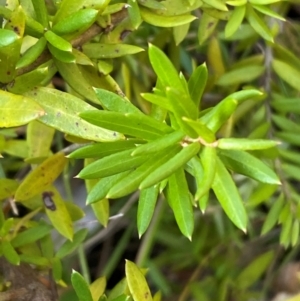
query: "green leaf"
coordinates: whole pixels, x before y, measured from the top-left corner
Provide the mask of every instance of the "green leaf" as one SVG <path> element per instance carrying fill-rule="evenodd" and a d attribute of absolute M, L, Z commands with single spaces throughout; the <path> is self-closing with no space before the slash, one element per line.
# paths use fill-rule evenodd
<path fill-rule="evenodd" d="M 278 187 L 278 185 L 274 185 L 262 183 L 258 185 L 255 190 L 251 195 L 248 200 L 247 205 L 250 206 L 257 206 L 264 201 L 270 199 L 271 197 L 276 191 Z"/>
<path fill-rule="evenodd" d="M 72 53 L 73 52 L 63 51 L 57 48 L 50 44 L 48 44 L 48 48 L 53 57 L 58 60 L 65 63 L 74 63 L 76 62 L 76 58 L 75 57 Z"/>
<path fill-rule="evenodd" d="M 71 14 L 65 18 L 61 20 L 52 27 L 52 31 L 59 35 L 64 35 L 72 33 L 84 29 L 82 28 L 87 28 L 92 25 L 95 21 L 98 14 L 98 11 L 95 9 L 88 8 L 84 9 L 81 9 Z"/>
<path fill-rule="evenodd" d="M 29 122 L 42 116 L 46 113 L 41 106 L 31 99 L 27 97 L 16 95 L 6 91 L 0 90 L 0 104 L 1 110 L 0 123 L 0 127 L 14 127 L 26 124 Z"/>
<path fill-rule="evenodd" d="M 53 227 L 45 223 L 40 223 L 38 225 L 18 233 L 16 237 L 12 239 L 11 243 L 14 248 L 16 248 L 35 242 L 49 234 L 52 231 Z"/>
<path fill-rule="evenodd" d="M 60 259 L 61 259 L 75 251 L 78 247 L 84 240 L 86 237 L 88 233 L 88 229 L 84 228 L 82 229 L 81 229 L 74 234 L 73 239 L 72 241 L 68 240 L 60 247 L 56 254 L 56 257 Z"/>
<path fill-rule="evenodd" d="M 55 64 L 60 74 L 69 85 L 78 93 L 83 97 L 88 99 L 93 102 L 98 104 L 99 102 L 97 97 L 96 96 L 92 86 L 89 81 L 86 77 L 82 72 L 78 65 L 74 63 L 65 63 L 61 61 L 57 60 L 55 60 Z"/>
<path fill-rule="evenodd" d="M 203 172 L 199 174 L 196 178 L 197 182 L 197 188 L 198 186 L 195 196 L 195 200 L 200 200 L 204 195 L 208 194 L 209 191 L 212 185 L 215 175 L 216 171 L 217 153 L 215 148 L 207 146 L 204 146 L 201 151 L 200 154 L 200 161 L 201 162 L 197 163 L 199 159 L 197 157 L 195 158 L 197 162 L 194 162 L 194 166 L 195 168 L 200 163 L 202 167 L 203 171 Z"/>
<path fill-rule="evenodd" d="M 170 103 L 168 98 L 163 96 L 151 93 L 142 93 L 141 96 L 149 102 L 165 109 L 169 111 L 173 111 L 171 110 L 173 109 Z"/>
<path fill-rule="evenodd" d="M 126 97 L 122 97 L 118 95 L 117 94 L 103 89 L 95 88 L 94 89 L 101 105 L 107 110 L 122 113 L 141 113 L 141 111 L 130 102 Z"/>
<path fill-rule="evenodd" d="M 278 222 L 279 216 L 283 207 L 285 203 L 285 201 L 282 194 L 276 199 L 276 200 L 272 206 L 264 221 L 263 226 L 261 231 L 261 235 L 263 235 L 269 232 L 276 224 Z"/>
<path fill-rule="evenodd" d="M 166 94 L 170 104 L 172 108 L 172 112 L 173 112 L 178 121 L 182 119 L 182 117 L 186 117 L 192 119 L 196 119 L 198 115 L 198 110 L 191 98 L 187 95 L 183 94 L 181 91 L 176 89 L 172 87 L 167 87 L 166 90 Z"/>
<path fill-rule="evenodd" d="M 137 0 L 129 0 L 128 2 L 129 6 L 127 10 L 128 10 L 128 14 L 132 25 L 133 25 L 134 29 L 137 29 L 140 25 L 142 22 L 141 16 L 138 3 L 137 4 Z"/>
<path fill-rule="evenodd" d="M 237 227 L 246 232 L 247 222 L 248 219 L 242 200 L 234 182 L 231 176 L 219 158 L 217 158 L 216 171 L 212 186 L 212 188 L 216 196 L 225 212 L 230 219 Z"/>
<path fill-rule="evenodd" d="M 92 125 L 81 119 L 78 115 L 80 112 L 93 109 L 95 108 L 80 99 L 68 93 L 62 92 L 58 90 L 43 87 L 34 89 L 25 94 L 36 101 L 44 109 L 47 114 L 38 120 L 47 125 L 55 128 L 65 133 L 90 140 L 99 141 L 109 141 L 118 140 L 123 136 L 115 132 L 111 132 Z"/>
<path fill-rule="evenodd" d="M 167 57 L 165 53 L 157 47 L 151 44 L 149 44 L 149 48 L 148 52 L 150 61 L 153 68 L 164 89 L 167 87 L 172 87 L 181 91 L 181 92 L 185 92 L 185 89 L 180 79 L 177 71 L 168 57 Z"/>
<path fill-rule="evenodd" d="M 144 51 L 144 49 L 143 48 L 132 45 L 122 44 L 115 44 L 95 43 L 91 43 L 87 44 L 84 44 L 82 48 L 84 53 L 85 54 L 89 57 L 95 59 L 101 59 L 116 58 L 131 54 L 135 54 Z"/>
<path fill-rule="evenodd" d="M 149 288 L 145 278 L 143 274 L 137 266 L 132 262 L 128 260 L 126 260 L 125 269 L 126 277 L 129 290 L 132 296 L 134 301 L 152 301 L 152 296 Z"/>
<path fill-rule="evenodd" d="M 268 16 L 270 16 L 274 18 L 278 19 L 282 21 L 286 21 L 286 19 L 284 18 L 279 14 L 272 10 L 268 7 L 263 5 L 254 5 L 253 3 L 252 7 L 258 11 Z"/>
<path fill-rule="evenodd" d="M 290 213 L 284 221 L 282 221 L 282 229 L 280 235 L 280 244 L 281 244 L 286 248 L 288 247 L 291 242 L 292 232 L 291 234 L 292 229 L 293 217 Z"/>
<path fill-rule="evenodd" d="M 135 143 L 137 142 L 130 140 L 122 140 L 120 141 L 115 141 L 108 143 L 97 143 L 84 146 L 76 150 L 70 154 L 69 153 L 68 158 L 80 159 L 83 158 L 100 158 L 117 153 L 121 152 L 122 151 L 135 148 Z"/>
<path fill-rule="evenodd" d="M 102 199 L 97 202 L 91 204 L 93 211 L 97 219 L 100 223 L 102 225 L 105 227 L 107 227 L 108 222 L 109 218 L 109 203 L 108 199 L 104 198 L 105 199 Z"/>
<path fill-rule="evenodd" d="M 200 145 L 197 141 L 193 143 L 186 146 L 179 152 L 155 170 L 148 175 L 141 183 L 139 187 L 140 189 L 144 189 L 158 183 L 168 177 L 185 164 L 193 157 L 198 153 L 200 149 Z"/>
<path fill-rule="evenodd" d="M 13 196 L 19 184 L 18 183 L 16 180 L 3 178 L 1 179 L 0 180 L 0 200 L 3 200 L 9 197 Z"/>
<path fill-rule="evenodd" d="M 53 187 L 47 187 L 47 189 L 43 191 L 42 196 L 45 206 L 46 215 L 47 215 L 54 228 L 63 236 L 70 240 L 74 239 L 73 238 L 73 227 L 71 218 L 64 201 L 57 190 Z M 47 208 L 47 202 L 51 202 L 51 207 Z"/>
<path fill-rule="evenodd" d="M 246 152 L 238 150 L 223 150 L 218 152 L 218 154 L 225 165 L 230 169 L 238 173 L 245 175 L 258 181 L 264 183 L 281 185 L 280 181 L 276 174 L 266 165 L 261 161 L 252 155 Z"/>
<path fill-rule="evenodd" d="M 67 41 L 54 33 L 53 31 L 49 30 L 44 35 L 47 41 L 54 47 L 62 51 L 69 52 L 73 51 L 72 50 L 72 45 Z"/>
<path fill-rule="evenodd" d="M 18 61 L 16 65 L 16 68 L 21 68 L 29 65 L 35 61 L 42 53 L 45 49 L 47 44 L 47 39 L 46 41 L 45 37 L 41 37 L 35 44 L 25 51 L 25 52 L 22 56 Z"/>
<path fill-rule="evenodd" d="M 274 255 L 274 251 L 269 251 L 254 259 L 239 275 L 236 280 L 236 284 L 240 289 L 244 290 L 248 288 L 254 284 L 262 275 L 267 269 L 270 265 L 273 259 Z"/>
<path fill-rule="evenodd" d="M 125 172 L 101 179 L 94 186 L 88 194 L 86 204 L 90 204 L 103 200 L 106 196 L 111 188 L 122 179 L 126 177 L 131 172 L 129 171 L 125 171 Z"/>
<path fill-rule="evenodd" d="M 64 0 L 61 4 L 60 2 L 59 8 L 56 13 L 53 20 L 53 24 L 55 24 L 59 22 L 60 21 L 64 20 L 69 16 L 78 11 L 83 10 L 88 8 L 92 8 L 98 10 L 100 14 L 102 12 L 103 12 L 105 8 L 106 8 L 110 1 L 106 0 L 80 0 L 76 1 L 70 0 Z"/>
<path fill-rule="evenodd" d="M 206 86 L 208 75 L 208 71 L 205 63 L 202 63 L 204 64 L 198 66 L 193 72 L 188 82 L 188 87 L 191 98 L 195 104 L 198 109 L 205 87 L 207 87 Z"/>
<path fill-rule="evenodd" d="M 190 240 L 192 239 L 192 235 L 194 227 L 194 219 L 191 200 L 189 194 L 187 182 L 185 177 L 184 170 L 180 167 L 175 173 L 170 176 L 167 188 L 166 197 L 168 202 L 174 213 L 176 221 L 182 234 Z"/>
<path fill-rule="evenodd" d="M 144 234 L 148 227 L 152 218 L 157 200 L 159 191 L 159 185 L 145 189 L 143 189 L 140 193 L 138 206 L 137 219 L 137 225 L 139 236 L 140 237 Z"/>
<path fill-rule="evenodd" d="M 61 151 L 45 160 L 42 164 L 37 167 L 26 176 L 26 177 L 21 183 L 17 190 L 15 195 L 15 199 L 19 201 L 23 201 L 27 200 L 40 193 L 50 185 L 60 174 L 63 170 L 67 161 L 67 160 Z"/>
<path fill-rule="evenodd" d="M 222 2 L 223 1 L 217 0 L 203 0 L 203 2 L 219 10 L 224 11 L 228 11 L 227 5 Z"/>
<path fill-rule="evenodd" d="M 166 162 L 172 158 L 181 150 L 181 146 L 175 146 L 157 153 L 151 157 L 143 164 L 137 168 L 128 175 L 115 184 L 109 191 L 106 198 L 116 198 L 124 196 L 136 190 L 144 179 L 153 171 L 160 167 Z"/>
<path fill-rule="evenodd" d="M 178 26 L 189 23 L 196 19 L 196 17 L 192 15 L 188 14 L 185 14 L 173 16 L 159 15 L 148 9 L 140 7 L 140 11 L 142 19 L 146 22 L 152 25 L 160 27 L 173 27 Z"/>
<path fill-rule="evenodd" d="M 7 261 L 14 265 L 19 265 L 20 263 L 20 258 L 18 254 L 15 249 L 14 249 L 9 241 L 3 240 L 2 241 L 1 245 L 3 254 Z"/>
<path fill-rule="evenodd" d="M 49 71 L 48 67 L 43 67 L 45 68 L 38 68 L 30 72 L 28 72 L 22 75 L 15 77 L 13 85 L 10 85 L 7 90 L 13 93 L 18 94 L 22 94 L 30 90 L 36 86 L 39 86 L 43 80 L 44 81 L 49 75 Z"/>
<path fill-rule="evenodd" d="M 41 0 L 37 0 L 32 2 L 37 20 L 40 24 L 42 24 L 44 28 L 47 28 L 49 26 L 48 21 L 48 15 L 47 8 L 45 2 L 46 1 Z"/>
<path fill-rule="evenodd" d="M 146 154 L 151 154 L 165 149 L 173 145 L 177 145 L 184 138 L 185 134 L 184 134 L 180 131 L 175 131 L 173 132 L 155 140 L 149 142 L 145 144 L 143 144 L 134 149 L 131 155 L 134 156 Z"/>
<path fill-rule="evenodd" d="M 228 119 L 236 109 L 238 103 L 235 99 L 231 98 L 226 98 L 223 100 L 204 115 L 199 118 L 200 121 L 205 124 L 207 128 L 211 130 L 213 133 L 217 132 L 220 128 Z"/>
<path fill-rule="evenodd" d="M 89 286 L 85 279 L 83 278 L 84 277 L 74 270 L 72 272 L 71 279 L 72 285 L 75 291 L 77 296 L 78 296 L 79 300 L 89 301 L 93 301 L 92 295 L 90 291 Z"/>
<path fill-rule="evenodd" d="M 250 99 L 255 98 L 261 97 L 264 93 L 258 90 L 254 89 L 243 89 L 245 90 L 238 91 L 231 94 L 226 97 L 225 99 L 231 98 L 234 99 L 240 104 L 246 100 Z"/>
<path fill-rule="evenodd" d="M 242 66 L 238 68 L 231 70 L 227 72 L 218 79 L 217 84 L 221 86 L 236 85 L 243 83 L 248 83 L 254 80 L 264 73 L 265 68 L 266 67 L 257 65 L 258 66 L 252 65 L 248 66 Z"/>
<path fill-rule="evenodd" d="M 264 21 L 257 15 L 250 4 L 247 4 L 246 16 L 249 23 L 254 30 L 262 37 L 266 40 L 272 42 L 274 42 L 272 33 L 266 25 Z"/>
<path fill-rule="evenodd" d="M 146 115 L 129 113 L 124 114 L 116 112 L 102 111 L 87 111 L 80 114 L 80 117 L 93 124 L 109 129 L 113 131 L 117 131 L 121 132 L 121 133 L 148 140 L 152 140 L 160 137 L 164 134 L 169 133 L 173 130 L 169 126 L 150 117 Z"/>
<path fill-rule="evenodd" d="M 299 230 L 300 230 L 299 228 L 300 224 L 299 226 L 299 222 L 296 218 L 293 223 L 291 232 L 292 234 L 291 240 L 291 244 L 293 247 L 297 244 L 299 237 Z"/>
<path fill-rule="evenodd" d="M 173 28 L 173 35 L 175 42 L 176 46 L 178 46 L 185 38 L 189 31 L 190 25 L 190 23 L 188 23 L 174 27 Z"/>
<path fill-rule="evenodd" d="M 91 179 L 107 177 L 124 171 L 133 169 L 139 166 L 144 163 L 148 156 L 134 156 L 136 157 L 131 156 L 132 150 L 130 149 L 123 151 L 105 157 L 94 162 L 85 167 L 83 170 L 81 170 L 77 177 L 87 179 Z"/>
<path fill-rule="evenodd" d="M 243 20 L 245 15 L 246 10 L 246 6 L 242 5 L 243 6 L 237 6 L 235 7 L 231 16 L 229 20 L 226 25 L 225 30 L 225 36 L 226 38 L 232 36 L 238 29 L 242 23 Z"/>
<path fill-rule="evenodd" d="M 229 149 L 236 150 L 255 150 L 266 149 L 274 147 L 280 143 L 277 141 L 268 140 L 264 139 L 253 139 L 233 138 L 222 138 L 217 141 L 217 147 L 221 149 L 226 149 L 231 150 Z"/>
<path fill-rule="evenodd" d="M 277 75 L 285 81 L 296 90 L 300 91 L 300 72 L 292 66 L 291 65 L 279 60 L 276 60 L 276 59 L 272 61 L 272 66 Z"/>

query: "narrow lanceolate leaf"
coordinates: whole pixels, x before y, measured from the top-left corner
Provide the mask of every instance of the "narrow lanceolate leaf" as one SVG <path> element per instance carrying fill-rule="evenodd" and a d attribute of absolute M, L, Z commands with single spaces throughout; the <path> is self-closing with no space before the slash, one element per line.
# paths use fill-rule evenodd
<path fill-rule="evenodd" d="M 127 140 L 123 140 L 119 141 L 115 141 L 108 143 L 96 143 L 84 146 L 83 147 L 76 150 L 70 154 L 69 153 L 68 158 L 80 159 L 85 158 L 100 158 L 120 152 L 125 150 L 132 149 L 132 151 L 135 147 L 135 141 Z"/>
<path fill-rule="evenodd" d="M 272 250 L 261 255 L 254 260 L 240 273 L 236 279 L 236 283 L 238 287 L 244 290 L 248 288 L 258 281 L 261 276 L 267 269 L 270 265 L 274 257 L 274 251 Z"/>
<path fill-rule="evenodd" d="M 97 279 L 92 283 L 90 284 L 89 288 L 91 292 L 93 299 L 93 301 L 99 301 L 101 296 L 103 295 L 105 291 L 106 285 L 107 282 L 105 277 L 101 277 Z"/>
<path fill-rule="evenodd" d="M 285 81 L 291 86 L 297 90 L 300 91 L 300 71 L 292 66 L 291 65 L 279 60 L 273 60 L 272 65 L 273 68 L 277 75 Z"/>
<path fill-rule="evenodd" d="M 115 58 L 120 57 L 125 55 L 134 54 L 144 51 L 144 49 L 133 45 L 121 44 L 113 44 L 95 43 L 91 43 L 89 44 L 84 44 L 82 47 L 84 54 L 91 58 L 98 59 L 104 59 Z"/>
<path fill-rule="evenodd" d="M 93 299 L 88 284 L 81 274 L 80 274 L 74 270 L 72 272 L 71 279 L 72 285 L 75 291 L 77 296 L 78 296 L 79 300 L 89 301 L 93 301 Z"/>
<path fill-rule="evenodd" d="M 9 241 L 3 240 L 2 241 L 1 246 L 2 252 L 7 261 L 14 265 L 19 265 L 20 263 L 20 258 L 18 254 L 15 249 L 14 249 Z"/>
<path fill-rule="evenodd" d="M 226 25 L 225 30 L 225 37 L 229 37 L 235 33 L 238 29 L 242 22 L 244 18 L 246 10 L 246 8 L 243 4 L 242 6 L 236 6 L 233 11 L 232 15 L 231 15 L 229 20 Z"/>
<path fill-rule="evenodd" d="M 189 195 L 189 191 L 184 171 L 181 167 L 180 169 L 175 172 L 169 179 L 166 196 L 168 202 L 174 213 L 175 218 L 181 232 L 190 240 L 191 240 L 192 235 L 194 227 L 194 218 L 193 214 L 192 205 Z"/>
<path fill-rule="evenodd" d="M 49 30 L 49 31 L 46 32 L 44 36 L 49 43 L 56 48 L 62 51 L 71 52 L 72 50 L 72 46 L 69 42 L 57 35 L 53 32 Z"/>
<path fill-rule="evenodd" d="M 0 105 L 1 109 L 0 122 L 0 127 L 15 127 L 26 124 L 31 121 L 36 119 L 45 114 L 44 109 L 37 103 L 33 100 L 27 97 L 22 96 L 13 94 L 2 90 L 0 90 Z"/>
<path fill-rule="evenodd" d="M 123 113 L 141 113 L 141 111 L 135 106 L 126 98 L 120 96 L 115 93 L 105 90 L 104 89 L 94 88 L 96 95 L 99 100 L 100 104 L 106 109 L 110 111 L 118 112 Z"/>
<path fill-rule="evenodd" d="M 231 98 L 227 98 L 223 100 L 217 105 L 207 113 L 205 115 L 201 116 L 199 120 L 206 125 L 208 129 L 215 133 L 219 130 L 221 126 L 225 123 L 235 110 L 238 104 L 238 103 L 235 99 Z"/>
<path fill-rule="evenodd" d="M 87 9 L 81 9 L 75 12 L 57 23 L 52 27 L 52 31 L 59 35 L 63 35 L 72 33 L 78 30 L 80 30 L 84 27 L 87 27 L 91 25 L 96 19 L 98 12 L 97 10 L 89 8 L 85 8 Z"/>
<path fill-rule="evenodd" d="M 272 206 L 266 218 L 265 219 L 261 232 L 261 235 L 263 235 L 269 232 L 277 223 L 282 209 L 285 203 L 283 195 L 281 194 L 276 200 Z"/>
<path fill-rule="evenodd" d="M 144 163 L 148 156 L 134 156 L 136 157 L 131 156 L 132 150 L 130 149 L 107 156 L 90 164 L 83 169 L 78 175 L 79 178 L 90 179 L 101 178 L 113 175 L 128 170 L 133 169 L 139 166 Z"/>
<path fill-rule="evenodd" d="M 188 87 L 191 98 L 195 104 L 197 108 L 198 108 L 205 88 L 208 76 L 208 71 L 205 63 L 196 68 L 193 72 L 188 82 Z"/>
<path fill-rule="evenodd" d="M 145 144 L 143 144 L 134 149 L 131 155 L 134 156 L 146 154 L 149 154 L 157 152 L 167 148 L 173 145 L 178 144 L 184 138 L 185 134 L 180 131 L 175 131 L 162 137 L 152 141 Z"/>
<path fill-rule="evenodd" d="M 109 218 L 109 214 L 110 210 L 109 201 L 108 199 L 104 198 L 95 203 L 91 204 L 92 209 L 94 213 L 94 214 L 99 222 L 99 223 L 105 227 L 107 227 L 108 222 Z"/>
<path fill-rule="evenodd" d="M 230 169 L 238 173 L 245 175 L 263 183 L 274 184 L 280 185 L 281 184 L 279 179 L 272 169 L 271 169 L 261 161 L 252 155 L 244 151 L 236 150 L 223 150 L 218 152 L 219 155 L 224 164 Z"/>
<path fill-rule="evenodd" d="M 91 204 L 92 204 L 96 202 L 101 201 L 105 198 L 111 188 L 115 185 L 122 179 L 126 177 L 130 172 L 131 171 L 126 171 L 112 176 L 101 179 L 92 187 L 87 197 L 86 205 Z"/>
<path fill-rule="evenodd" d="M 201 166 L 202 164 L 203 170 L 203 177 L 201 178 L 198 177 L 197 182 L 197 188 L 198 186 L 195 196 L 195 200 L 198 200 L 208 193 L 212 185 L 215 176 L 216 170 L 217 153 L 215 148 L 207 146 L 204 146 L 201 151 L 200 156 Z M 196 159 L 198 160 L 197 156 Z"/>
<path fill-rule="evenodd" d="M 198 153 L 200 149 L 200 145 L 197 141 L 185 147 L 178 153 L 172 158 L 163 164 L 158 168 L 147 176 L 142 182 L 139 187 L 140 189 L 144 189 L 158 183 L 168 177 L 178 169 L 185 164 L 193 157 Z"/>
<path fill-rule="evenodd" d="M 253 150 L 266 149 L 274 147 L 279 144 L 279 142 L 270 140 L 260 139 L 253 139 L 233 138 L 222 138 L 217 141 L 217 147 L 221 149 L 243 150 Z"/>
<path fill-rule="evenodd" d="M 263 94 L 264 93 L 258 90 L 252 89 L 246 89 L 244 90 L 238 91 L 231 94 L 226 97 L 225 99 L 230 98 L 234 99 L 240 104 L 246 100 L 261 97 Z"/>
<path fill-rule="evenodd" d="M 247 18 L 249 23 L 254 30 L 262 37 L 266 40 L 272 42 L 273 42 L 273 37 L 271 32 L 264 21 L 259 17 L 250 4 L 247 4 L 247 8 L 246 15 Z"/>
<path fill-rule="evenodd" d="M 171 27 L 178 26 L 189 23 L 196 19 L 196 17 L 190 14 L 186 14 L 173 16 L 168 16 L 164 15 L 164 16 L 157 14 L 153 13 L 152 10 L 140 7 L 141 16 L 144 21 L 152 25 L 160 27 Z"/>
<path fill-rule="evenodd" d="M 18 201 L 24 201 L 40 193 L 56 179 L 60 174 L 64 168 L 65 164 L 67 163 L 67 159 L 65 158 L 64 154 L 60 152 L 50 157 L 41 164 L 30 173 L 25 178 L 18 188 L 15 195 L 15 199 Z"/>
<path fill-rule="evenodd" d="M 88 229 L 84 228 L 75 233 L 72 241 L 67 240 L 59 249 L 56 254 L 56 258 L 57 256 L 60 260 L 69 254 L 70 254 L 77 249 L 78 249 L 78 247 L 84 240 L 88 233 Z"/>
<path fill-rule="evenodd" d="M 247 222 L 247 216 L 242 200 L 233 180 L 231 176 L 220 159 L 217 158 L 216 172 L 212 186 L 212 188 L 216 196 L 225 212 L 232 222 L 239 228 L 246 232 Z"/>
<path fill-rule="evenodd" d="M 160 137 L 164 134 L 172 132 L 172 128 L 146 115 L 129 113 L 125 114 L 116 112 L 102 111 L 98 111 L 89 111 L 81 113 L 80 117 L 91 123 L 107 129 L 140 138 L 152 140 Z"/>
<path fill-rule="evenodd" d="M 185 90 L 180 79 L 177 71 L 167 56 L 159 48 L 151 44 L 149 46 L 149 58 L 152 66 L 163 87 L 165 88 L 168 87 L 172 87 L 181 91 L 184 92 Z"/>
<path fill-rule="evenodd" d="M 109 131 L 92 125 L 79 117 L 77 113 L 93 109 L 95 108 L 80 99 L 70 94 L 53 89 L 41 87 L 32 90 L 26 93 L 26 95 L 33 99 L 44 109 L 47 114 L 38 120 L 45 124 L 55 128 L 65 133 L 86 139 L 96 141 L 109 141 L 118 140 L 123 136 L 117 133 Z"/>
<path fill-rule="evenodd" d="M 142 236 L 147 229 L 149 225 L 153 215 L 158 196 L 159 191 L 159 187 L 158 185 L 156 186 L 150 187 L 141 191 L 140 193 L 138 206 L 137 219 L 137 225 L 139 236 L 140 237 Z"/>
<path fill-rule="evenodd" d="M 128 260 L 126 260 L 125 270 L 128 287 L 134 301 L 152 301 L 152 296 L 149 288 L 145 278 L 143 274 L 137 266 L 132 262 Z"/>
<path fill-rule="evenodd" d="M 138 188 L 141 183 L 150 173 L 158 168 L 177 154 L 181 150 L 181 146 L 175 146 L 168 149 L 162 151 L 152 156 L 143 164 L 130 173 L 130 174 L 123 178 L 115 185 L 110 189 L 107 195 L 107 198 L 116 198 L 124 196 L 138 189 Z"/>
<path fill-rule="evenodd" d="M 144 99 L 153 104 L 163 108 L 167 110 L 172 111 L 172 107 L 168 99 L 169 98 L 167 98 L 163 96 L 151 93 L 142 93 L 141 95 Z"/>
<path fill-rule="evenodd" d="M 18 233 L 16 237 L 12 239 L 11 243 L 14 248 L 16 248 L 35 242 L 49 234 L 53 228 L 49 225 L 45 223 L 43 223 Z"/>
<path fill-rule="evenodd" d="M 166 89 L 166 93 L 169 100 L 169 102 L 172 107 L 172 111 L 177 119 L 181 119 L 182 117 L 186 117 L 192 119 L 196 119 L 198 115 L 198 110 L 196 106 L 189 96 L 184 94 L 179 90 L 172 87 L 167 87 Z"/>
<path fill-rule="evenodd" d="M 64 201 L 57 190 L 52 186 L 51 186 L 42 192 L 42 197 L 45 207 L 45 211 L 54 228 L 63 236 L 70 240 L 74 239 L 73 238 L 73 230 L 72 221 L 69 213 L 67 209 Z"/>

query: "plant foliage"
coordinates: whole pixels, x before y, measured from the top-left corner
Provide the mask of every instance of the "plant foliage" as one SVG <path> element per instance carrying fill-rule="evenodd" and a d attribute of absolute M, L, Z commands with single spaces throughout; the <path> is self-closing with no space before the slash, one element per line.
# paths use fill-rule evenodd
<path fill-rule="evenodd" d="M 136 221 L 139 237 L 145 237 L 154 231 L 152 225 L 158 226 L 157 214 L 170 211 L 172 217 L 164 220 L 168 227 L 175 221 L 180 232 L 190 240 L 194 253 L 208 251 L 208 258 L 216 256 L 221 245 L 214 241 L 203 243 L 209 234 L 219 236 L 223 243 L 231 237 L 239 244 L 245 232 L 250 236 L 271 233 L 278 223 L 282 226 L 278 240 L 286 248 L 299 244 L 299 187 L 295 183 L 300 179 L 299 138 L 299 120 L 300 62 L 296 48 L 286 34 L 296 38 L 296 33 L 284 23 L 288 11 L 293 9 L 293 1 L 267 0 L 209 0 L 129 0 L 125 3 L 107 0 L 28 1 L 8 0 L 0 6 L 0 123 L 0 198 L 3 207 L 0 211 L 0 255 L 11 264 L 29 263 L 45 269 L 51 268 L 54 281 L 63 286 L 70 280 L 79 300 L 95 301 L 114 300 L 161 300 L 161 293 L 152 296 L 144 276 L 145 272 L 128 259 L 125 266 L 126 277 L 107 294 L 106 279 L 102 277 L 89 284 L 88 276 L 74 271 L 67 280 L 63 274 L 64 258 L 78 249 L 82 254 L 88 231 L 74 224 L 84 216 L 84 210 L 74 200 L 69 178 L 79 159 L 85 161 L 75 177 L 83 180 L 87 190 L 86 203 L 103 227 L 109 225 L 110 212 L 115 211 L 115 199 L 129 199 L 131 194 L 139 191 Z M 256 294 L 249 288 L 260 278 L 274 258 L 274 252 L 267 251 L 257 256 L 239 274 L 232 268 L 236 263 L 220 263 L 225 268 L 231 264 L 232 273 L 219 272 L 218 280 L 208 279 L 209 287 L 219 285 L 224 290 L 218 295 L 208 289 L 201 290 L 205 283 L 189 282 L 187 286 L 188 293 L 198 300 L 228 300 L 230 288 L 242 301 Z M 50 235 L 54 228 L 66 240 L 60 247 L 56 246 Z M 27 215 L 12 216 L 16 204 L 27 208 Z M 166 280 L 154 284 L 166 295 L 170 294 Z M 61 175 L 67 191 L 66 197 L 56 186 Z M 174 240 L 172 250 L 182 256 L 183 251 Z M 201 221 L 200 213 L 213 224 L 212 229 Z M 172 227 L 169 237 L 181 237 Z M 157 269 L 150 260 L 150 276 Z M 161 225 L 161 235 L 169 236 Z M 172 245 L 167 238 L 163 244 Z M 268 213 L 261 210 L 262 203 Z M 223 211 L 231 223 L 224 219 Z M 257 226 L 257 218 L 263 221 Z M 183 292 L 180 300 L 186 300 Z"/>

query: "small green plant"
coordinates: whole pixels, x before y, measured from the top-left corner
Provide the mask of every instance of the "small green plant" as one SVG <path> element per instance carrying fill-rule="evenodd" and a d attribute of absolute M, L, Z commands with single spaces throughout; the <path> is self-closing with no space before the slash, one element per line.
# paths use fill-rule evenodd
<path fill-rule="evenodd" d="M 0 300 L 8 300 L 21 289 L 27 294 L 28 288 L 16 285 L 5 273 L 6 266 L 19 266 L 20 275 L 32 268 L 25 264 L 31 264 L 41 270 L 52 270 L 51 281 L 61 287 L 73 286 L 77 299 L 82 301 L 161 300 L 162 295 L 183 301 L 192 296 L 193 300 L 229 300 L 231 295 L 240 300 L 248 300 L 267 293 L 270 283 L 271 265 L 276 268 L 276 254 L 261 242 L 261 251 L 242 264 L 236 261 L 244 248 L 260 235 L 269 235 L 286 248 L 299 246 L 299 189 L 295 180 L 299 180 L 300 162 L 297 150 L 299 143 L 299 100 L 300 80 L 296 22 L 284 23 L 287 14 L 293 7 L 293 1 L 267 0 L 202 1 L 198 0 L 129 0 L 125 3 L 107 0 L 28 1 L 8 0 L 0 5 L 0 138 L 0 198 L 2 205 L 0 212 L 0 272 L 4 279 L 0 291 Z M 87 211 L 76 203 L 70 177 L 75 171 L 86 187 L 86 203 L 102 226 L 110 226 L 112 212 L 124 212 L 118 208 L 125 198 L 128 207 L 133 207 L 130 196 L 138 201 L 136 211 L 127 209 L 131 224 L 125 232 L 104 269 L 103 276 L 91 283 L 84 248 L 92 235 L 81 221 Z M 113 272 L 135 226 L 141 243 L 135 263 L 127 260 L 125 266 L 125 278 L 111 289 L 106 289 L 106 277 Z M 189 276 L 179 286 L 163 275 L 165 266 L 174 271 L 189 271 Z M 79 254 L 81 272 L 68 272 L 64 264 L 73 253 Z M 261 294 L 252 287 L 267 271 Z M 200 277 L 201 271 L 210 265 L 214 276 Z M 51 235 L 57 232 L 65 241 L 57 245 Z M 151 251 L 156 243 L 163 251 L 151 258 Z M 55 184 L 57 180 L 63 182 L 66 192 L 65 197 Z M 43 301 L 56 300 L 52 284 L 51 298 L 46 293 Z M 26 215 L 17 215 L 19 204 L 26 208 Z M 144 278 L 147 271 L 137 267 L 149 267 L 149 286 Z M 152 297 L 149 287 L 159 291 Z M 60 300 L 71 298 L 61 292 Z M 276 225 L 281 224 L 281 230 L 277 234 Z M 78 161 L 83 162 L 78 173 Z"/>

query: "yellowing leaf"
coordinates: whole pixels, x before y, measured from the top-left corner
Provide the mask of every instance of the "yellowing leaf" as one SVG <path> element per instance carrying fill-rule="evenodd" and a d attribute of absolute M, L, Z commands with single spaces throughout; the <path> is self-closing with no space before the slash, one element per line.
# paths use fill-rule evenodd
<path fill-rule="evenodd" d="M 128 260 L 126 260 L 125 270 L 126 276 L 127 281 L 129 289 L 134 301 L 152 301 L 152 296 L 149 288 L 145 278 L 143 274 L 137 266 L 132 262 Z"/>
<path fill-rule="evenodd" d="M 20 185 L 16 192 L 15 197 L 16 201 L 25 201 L 43 191 L 47 187 L 59 176 L 63 169 L 67 161 L 63 153 L 60 152 L 50 157 L 30 173 L 27 176 Z"/>
<path fill-rule="evenodd" d="M 47 187 L 42 193 L 42 197 L 44 202 L 46 214 L 54 227 L 59 233 L 71 241 L 73 238 L 73 230 L 72 221 L 69 213 L 67 209 L 64 201 L 61 197 L 58 191 L 53 187 Z"/>
<path fill-rule="evenodd" d="M 26 124 L 32 120 L 36 119 L 45 114 L 43 108 L 30 98 L 18 95 L 13 94 L 2 90 L 0 90 L 0 127 L 14 127 Z"/>

